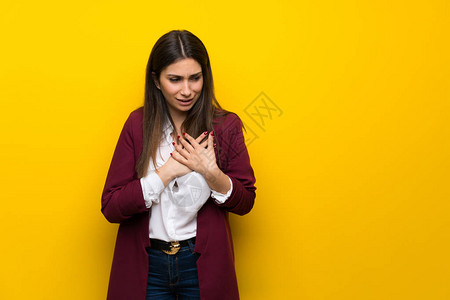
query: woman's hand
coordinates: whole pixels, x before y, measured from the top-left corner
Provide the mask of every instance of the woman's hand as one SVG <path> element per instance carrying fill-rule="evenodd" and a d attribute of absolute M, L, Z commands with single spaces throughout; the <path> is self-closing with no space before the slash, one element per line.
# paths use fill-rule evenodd
<path fill-rule="evenodd" d="M 177 161 L 172 155 L 166 162 L 163 166 L 156 170 L 157 173 L 160 177 L 165 187 L 173 178 L 180 177 L 193 171 L 193 169 L 191 169 L 186 165 Z M 203 148 L 207 146 L 207 140 L 201 142 L 207 136 L 203 132 L 195 141 L 199 146 Z M 176 143 L 173 144 L 177 147 Z M 175 150 L 172 154 L 177 151 Z"/>
<path fill-rule="evenodd" d="M 207 138 L 203 143 L 199 143 L 200 136 L 196 139 L 195 139 L 185 132 L 182 137 L 179 137 L 180 144 L 175 144 L 175 150 L 171 155 L 177 162 L 205 176 L 213 171 L 218 169 L 214 149 L 214 136 L 212 131 L 209 135 L 206 131 L 201 135 L 203 140 L 206 136 Z"/>
<path fill-rule="evenodd" d="M 227 193 L 230 190 L 231 186 L 228 176 L 223 173 L 217 165 L 214 149 L 215 146 L 214 141 L 214 132 L 212 131 L 205 142 L 199 144 L 198 139 L 192 138 L 189 134 L 185 133 L 183 137 L 178 137 L 182 145 L 175 145 L 176 151 L 172 152 L 172 156 L 176 161 L 201 174 L 205 179 L 210 189 L 223 194 Z M 207 143 L 206 147 L 203 143 Z"/>

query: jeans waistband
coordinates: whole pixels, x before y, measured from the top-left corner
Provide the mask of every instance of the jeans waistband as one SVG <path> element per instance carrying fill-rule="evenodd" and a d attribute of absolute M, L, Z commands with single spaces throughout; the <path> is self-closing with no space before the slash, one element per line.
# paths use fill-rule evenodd
<path fill-rule="evenodd" d="M 189 246 L 190 242 L 195 244 L 195 237 L 189 239 L 181 241 L 174 241 L 168 242 L 157 239 L 150 239 L 151 248 L 153 249 L 160 250 L 168 254 L 175 254 L 179 249 L 181 247 Z M 173 253 L 170 252 L 175 252 Z"/>

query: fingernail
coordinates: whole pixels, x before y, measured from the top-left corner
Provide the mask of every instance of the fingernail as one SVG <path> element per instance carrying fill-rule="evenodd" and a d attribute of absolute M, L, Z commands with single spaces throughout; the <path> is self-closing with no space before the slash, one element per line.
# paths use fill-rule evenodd
<path fill-rule="evenodd" d="M 212 130 L 211 135 L 214 136 L 214 131 L 213 132 Z"/>
<path fill-rule="evenodd" d="M 183 136 L 187 135 L 185 134 L 187 133 L 183 133 Z"/>
<path fill-rule="evenodd" d="M 178 134 L 178 139 L 180 139 L 180 136 Z"/>
<path fill-rule="evenodd" d="M 175 145 L 175 142 L 172 142 L 173 145 Z"/>
<path fill-rule="evenodd" d="M 172 153 L 169 154 L 172 156 Z"/>
<path fill-rule="evenodd" d="M 216 147 L 216 143 L 215 144 L 214 142 L 213 147 Z"/>
<path fill-rule="evenodd" d="M 206 131 L 202 134 L 207 135 L 207 131 Z"/>

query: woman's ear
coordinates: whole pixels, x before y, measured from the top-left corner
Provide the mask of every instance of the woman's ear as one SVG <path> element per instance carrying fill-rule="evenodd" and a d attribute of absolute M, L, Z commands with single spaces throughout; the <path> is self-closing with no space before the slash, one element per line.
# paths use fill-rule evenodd
<path fill-rule="evenodd" d="M 159 81 L 155 73 L 156 72 L 152 72 L 152 78 L 157 88 L 160 89 Z"/>

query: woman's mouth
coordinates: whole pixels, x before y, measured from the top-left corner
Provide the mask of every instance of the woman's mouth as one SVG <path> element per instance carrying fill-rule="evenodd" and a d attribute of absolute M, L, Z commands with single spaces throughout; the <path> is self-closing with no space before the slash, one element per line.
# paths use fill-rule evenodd
<path fill-rule="evenodd" d="M 192 103 L 193 99 L 193 98 L 189 99 L 177 99 L 180 103 L 182 105 L 190 105 Z"/>

